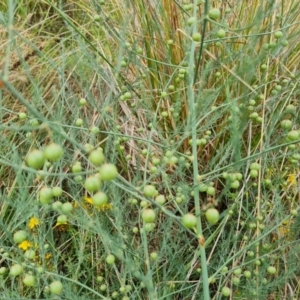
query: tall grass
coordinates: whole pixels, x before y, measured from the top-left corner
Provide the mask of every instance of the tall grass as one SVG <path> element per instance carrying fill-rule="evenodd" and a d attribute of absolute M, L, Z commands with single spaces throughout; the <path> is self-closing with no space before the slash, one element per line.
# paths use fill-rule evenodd
<path fill-rule="evenodd" d="M 142 299 L 300 299 L 298 260 L 299 256 L 299 140 L 299 28 L 298 1 L 155 1 L 136 0 L 128 1 L 15 1 L 0 2 L 1 71 L 0 110 L 1 123 L 0 154 L 0 214 L 0 290 L 5 299 Z M 101 146 L 106 161 L 118 167 L 118 178 L 102 183 L 101 189 L 108 197 L 109 203 L 95 207 L 94 193 L 88 191 L 85 180 L 100 172 L 88 155 Z M 34 149 L 44 149 L 52 142 L 61 145 L 64 151 L 63 157 L 55 162 L 47 161 L 41 170 L 32 169 L 26 161 Z M 42 205 L 41 190 L 45 187 L 62 187 L 63 194 Z M 214 225 L 207 222 L 206 211 L 214 207 L 220 214 L 218 222 Z M 186 213 L 196 216 L 196 225 L 189 230 L 181 221 Z M 155 222 L 148 223 L 143 214 L 148 207 L 156 213 Z M 53 294 L 52 281 L 60 281 L 64 287 L 59 295 Z M 27 232 L 26 240 L 19 244 L 14 236 L 20 229 Z M 23 265 L 23 274 L 12 276 L 12 265 Z M 208 18 L 211 8 L 218 8 L 221 13 L 219 18 Z M 72 203 L 72 211 L 60 210 L 64 203 Z M 159 201 L 155 191 L 166 199 L 165 203 Z M 28 278 L 34 278 L 35 286 L 28 286 Z M 146 190 L 155 188 L 153 196 Z M 79 162 L 82 168 L 76 171 Z"/>

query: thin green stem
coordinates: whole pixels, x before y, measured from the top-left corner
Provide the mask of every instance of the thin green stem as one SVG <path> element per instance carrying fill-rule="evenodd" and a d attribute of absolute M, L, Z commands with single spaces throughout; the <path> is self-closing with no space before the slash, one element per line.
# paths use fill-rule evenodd
<path fill-rule="evenodd" d="M 187 91 L 188 96 L 189 114 L 188 124 L 191 128 L 192 140 L 193 169 L 194 193 L 194 199 L 195 209 L 197 220 L 197 233 L 199 238 L 200 252 L 201 263 L 203 284 L 204 300 L 209 300 L 210 298 L 207 264 L 206 261 L 206 254 L 203 240 L 204 240 L 202 231 L 201 220 L 201 215 L 200 202 L 199 191 L 196 187 L 198 180 L 198 176 L 199 172 L 198 167 L 197 152 L 197 129 L 195 125 L 196 121 L 196 108 L 195 103 L 194 84 L 196 76 L 198 71 L 198 66 L 194 74 L 194 57 L 196 45 L 195 41 L 192 41 L 190 50 L 188 67 L 189 71 Z M 194 18 L 196 18 L 197 6 L 197 2 L 198 1 L 194 0 L 194 4 L 193 11 Z M 192 29 L 193 33 L 197 30 L 195 22 Z M 201 56 L 201 48 L 200 51 L 200 56 L 198 62 L 199 67 Z M 203 46 L 203 38 L 202 40 L 202 48 Z"/>

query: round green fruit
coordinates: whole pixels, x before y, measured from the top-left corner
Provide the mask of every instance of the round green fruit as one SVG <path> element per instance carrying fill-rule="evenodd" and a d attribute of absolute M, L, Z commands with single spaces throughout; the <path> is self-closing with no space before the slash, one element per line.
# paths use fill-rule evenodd
<path fill-rule="evenodd" d="M 150 209 L 144 209 L 142 213 L 142 218 L 145 223 L 153 223 L 155 221 L 156 215 L 154 210 Z"/>
<path fill-rule="evenodd" d="M 191 17 L 187 20 L 187 24 L 190 26 L 196 22 L 196 18 L 195 17 Z"/>
<path fill-rule="evenodd" d="M 233 274 L 236 275 L 240 275 L 242 273 L 242 269 L 240 268 L 236 268 L 238 269 L 233 270 Z"/>
<path fill-rule="evenodd" d="M 87 100 L 85 98 L 81 98 L 79 101 L 79 102 L 81 106 L 85 106 L 87 104 Z"/>
<path fill-rule="evenodd" d="M 299 132 L 297 130 L 293 130 L 289 132 L 287 136 L 288 140 L 293 141 L 295 141 L 299 139 L 300 137 Z"/>
<path fill-rule="evenodd" d="M 187 214 L 185 214 L 182 218 L 182 224 L 187 228 L 191 229 L 195 227 L 197 223 L 197 219 L 193 214 L 189 213 Z"/>
<path fill-rule="evenodd" d="M 118 173 L 116 166 L 113 164 L 107 163 L 105 164 L 104 164 L 100 167 L 99 172 L 101 180 L 108 181 L 113 180 L 117 177 Z"/>
<path fill-rule="evenodd" d="M 250 271 L 246 270 L 247 271 L 243 271 L 245 272 L 243 273 L 245 278 L 251 278 L 252 275 Z"/>
<path fill-rule="evenodd" d="M 192 37 L 193 41 L 198 42 L 200 42 L 201 38 L 201 34 L 197 32 L 194 32 L 192 35 Z"/>
<path fill-rule="evenodd" d="M 37 127 L 39 125 L 39 121 L 35 118 L 30 120 L 30 125 L 34 127 Z"/>
<path fill-rule="evenodd" d="M 237 189 L 240 185 L 240 182 L 238 180 L 234 180 L 234 181 L 230 183 L 230 187 L 233 189 Z"/>
<path fill-rule="evenodd" d="M 155 227 L 155 223 L 146 223 L 144 228 L 146 232 L 148 232 L 152 231 Z"/>
<path fill-rule="evenodd" d="M 153 252 L 150 254 L 150 258 L 155 261 L 156 259 L 157 261 L 158 256 L 157 252 Z"/>
<path fill-rule="evenodd" d="M 57 186 L 58 187 L 53 187 L 52 189 L 52 193 L 54 197 L 59 197 L 61 196 L 63 191 L 61 187 Z"/>
<path fill-rule="evenodd" d="M 155 197 L 157 195 L 157 191 L 155 187 L 156 186 L 150 185 L 146 185 L 144 188 L 144 195 L 147 197 Z"/>
<path fill-rule="evenodd" d="M 83 124 L 83 120 L 80 118 L 78 118 L 75 123 L 76 126 L 81 127 Z"/>
<path fill-rule="evenodd" d="M 284 112 L 289 113 L 295 113 L 296 111 L 296 107 L 292 104 L 288 104 L 290 105 L 287 105 L 284 111 Z"/>
<path fill-rule="evenodd" d="M 53 192 L 51 188 L 47 187 L 43 187 L 39 192 L 39 199 L 42 204 L 49 204 L 53 197 Z"/>
<path fill-rule="evenodd" d="M 265 64 L 263 64 L 260 66 L 261 70 L 266 70 L 267 69 L 267 65 Z"/>
<path fill-rule="evenodd" d="M 57 218 L 57 223 L 60 224 L 67 224 L 67 221 L 68 219 L 66 215 L 59 215 Z"/>
<path fill-rule="evenodd" d="M 208 195 L 212 195 L 211 196 L 215 194 L 215 188 L 211 186 L 210 186 L 208 187 L 207 188 L 206 192 Z"/>
<path fill-rule="evenodd" d="M 28 259 L 34 259 L 35 257 L 35 251 L 33 249 L 29 249 L 25 251 L 24 256 Z"/>
<path fill-rule="evenodd" d="M 209 208 L 206 212 L 205 215 L 206 219 L 209 224 L 214 225 L 218 222 L 219 218 L 219 213 L 217 209 L 213 208 Z"/>
<path fill-rule="evenodd" d="M 89 154 L 89 161 L 96 166 L 98 166 L 102 164 L 104 162 L 105 158 L 102 150 L 98 149 L 94 150 Z"/>
<path fill-rule="evenodd" d="M 282 31 L 276 31 L 274 34 L 274 38 L 277 39 L 281 38 L 283 35 Z"/>
<path fill-rule="evenodd" d="M 205 184 L 200 184 L 198 187 L 199 191 L 202 192 L 206 192 L 208 188 L 209 187 Z"/>
<path fill-rule="evenodd" d="M 72 172 L 74 173 L 78 173 L 82 171 L 82 167 L 80 162 L 76 162 L 72 167 Z"/>
<path fill-rule="evenodd" d="M 22 120 L 26 119 L 27 115 L 26 113 L 22 112 L 20 113 L 19 114 L 19 118 Z"/>
<path fill-rule="evenodd" d="M 93 19 L 94 17 L 94 21 L 99 22 L 101 19 L 102 18 L 98 15 L 94 15 Z"/>
<path fill-rule="evenodd" d="M 251 163 L 250 166 L 250 170 L 255 170 L 259 171 L 261 169 L 261 165 L 258 163 Z"/>
<path fill-rule="evenodd" d="M 163 195 L 158 195 L 158 197 L 157 195 L 155 199 L 156 203 L 158 203 L 159 205 L 163 205 L 166 201 L 165 196 Z"/>
<path fill-rule="evenodd" d="M 56 211 L 61 211 L 62 206 L 62 202 L 58 201 L 56 201 L 52 203 L 52 209 Z"/>
<path fill-rule="evenodd" d="M 69 202 L 65 202 L 67 203 L 63 203 L 61 206 L 61 210 L 64 214 L 68 214 L 71 213 L 72 209 L 73 211 L 73 205 Z"/>
<path fill-rule="evenodd" d="M 26 274 L 24 278 L 23 277 L 23 281 L 24 285 L 29 286 L 34 286 L 35 284 L 35 277 L 32 275 Z"/>
<path fill-rule="evenodd" d="M 272 266 L 270 266 L 267 268 L 267 272 L 272 275 L 276 274 L 276 268 Z"/>
<path fill-rule="evenodd" d="M 15 264 L 11 266 L 10 269 L 10 273 L 8 273 L 12 276 L 18 276 L 22 274 L 23 272 L 23 266 L 19 264 Z"/>
<path fill-rule="evenodd" d="M 52 143 L 46 147 L 44 151 L 45 158 L 49 160 L 50 161 L 58 161 L 63 155 L 63 151 L 64 153 L 62 146 L 54 143 Z"/>
<path fill-rule="evenodd" d="M 27 156 L 26 161 L 28 166 L 35 169 L 41 169 L 43 166 L 45 162 L 45 159 L 44 152 L 40 150 L 32 150 Z"/>
<path fill-rule="evenodd" d="M 96 176 L 92 176 L 88 177 L 85 181 L 84 185 L 86 190 L 90 192 L 96 192 L 100 189 L 101 185 L 101 183 L 100 179 Z"/>
<path fill-rule="evenodd" d="M 18 244 L 21 243 L 26 240 L 28 235 L 27 236 L 27 232 L 23 230 L 20 230 L 16 232 L 15 233 L 13 237 L 14 242 Z"/>
<path fill-rule="evenodd" d="M 293 217 L 294 215 L 294 217 L 298 215 L 298 211 L 296 209 L 292 209 L 294 210 L 290 210 L 292 211 L 290 212 Z"/>
<path fill-rule="evenodd" d="M 215 8 L 211 9 L 210 9 L 208 13 L 209 18 L 214 19 L 219 19 L 221 15 L 221 13 L 219 9 Z"/>
<path fill-rule="evenodd" d="M 93 205 L 96 206 L 101 206 L 107 203 L 108 202 L 108 198 L 106 194 L 105 193 L 100 191 L 93 195 L 92 200 Z"/>
<path fill-rule="evenodd" d="M 283 129 L 290 130 L 292 128 L 293 124 L 291 120 L 285 120 L 281 121 L 281 128 Z"/>
<path fill-rule="evenodd" d="M 251 170 L 250 173 L 250 177 L 255 178 L 257 178 L 259 173 L 258 172 L 258 171 L 254 169 L 255 170 Z"/>
<path fill-rule="evenodd" d="M 240 278 L 235 276 L 232 278 L 232 283 L 235 285 L 239 285 L 240 283 Z"/>
<path fill-rule="evenodd" d="M 90 128 L 91 133 L 95 135 L 99 133 L 100 129 L 98 127 L 94 126 Z"/>
<path fill-rule="evenodd" d="M 62 292 L 63 286 L 61 282 L 59 281 L 53 281 L 49 286 L 50 292 L 53 294 L 58 295 Z"/>
<path fill-rule="evenodd" d="M 224 38 L 226 35 L 226 31 L 223 29 L 219 29 L 217 33 L 217 37 L 220 38 Z"/>
<path fill-rule="evenodd" d="M 227 287 L 223 287 L 221 291 L 222 295 L 225 297 L 229 297 L 231 294 L 231 289 Z"/>
<path fill-rule="evenodd" d="M 115 263 L 115 256 L 111 254 L 107 256 L 106 259 L 107 264 L 111 264 L 110 265 Z"/>

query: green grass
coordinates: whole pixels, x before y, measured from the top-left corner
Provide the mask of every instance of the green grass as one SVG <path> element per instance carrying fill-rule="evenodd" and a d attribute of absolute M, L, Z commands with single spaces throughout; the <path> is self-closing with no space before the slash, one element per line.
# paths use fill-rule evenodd
<path fill-rule="evenodd" d="M 4 85 L 0 91 L 0 216 L 0 290 L 5 299 L 226 299 L 224 288 L 228 287 L 232 299 L 298 299 L 300 295 L 298 262 L 299 258 L 299 105 L 299 21 L 297 1 L 235 1 L 230 4 L 224 1 L 92 1 L 26 1 L 0 3 L 1 81 Z M 101 189 L 109 198 L 108 204 L 97 208 L 92 204 L 93 193 L 85 188 L 85 179 L 99 173 L 99 167 L 92 164 L 89 158 L 90 150 L 100 148 L 104 151 L 105 161 L 118 167 L 118 178 L 101 182 Z M 41 170 L 32 169 L 25 160 L 34 149 L 43 149 L 53 141 L 64 148 L 63 157 L 56 162 L 46 162 Z M 45 187 L 62 187 L 63 193 L 46 204 L 41 204 L 40 191 Z M 213 206 L 220 214 L 218 223 L 210 226 L 204 213 Z M 187 212 L 197 217 L 196 227 L 188 230 L 180 220 Z M 144 190 L 149 184 L 167 199 L 163 205 L 154 196 L 146 196 Z M 141 216 L 146 207 L 155 210 L 155 224 L 147 224 Z M 50 284 L 57 279 L 64 285 L 61 294 L 55 297 L 49 290 Z M 205 18 L 212 7 L 221 8 L 221 18 L 214 20 Z M 19 229 L 28 232 L 25 244 L 16 243 L 14 235 Z M 10 271 L 13 264 L 22 264 L 24 271 L 19 276 L 11 276 Z M 73 210 L 67 214 L 56 208 L 58 202 L 72 204 Z M 35 285 L 29 288 L 22 280 L 29 275 L 34 275 Z M 82 170 L 76 173 L 71 169 L 77 161 L 81 163 Z M 218 38 L 217 31 L 222 28 L 227 32 L 225 38 Z M 202 39 L 193 42 L 192 33 L 201 33 Z M 112 254 L 116 262 L 110 265 L 105 259 Z M 67 222 L 58 222 L 62 214 L 67 215 Z M 275 39 L 276 31 L 282 31 L 283 37 Z M 270 274 L 269 266 L 275 267 L 275 274 Z M 86 105 L 80 105 L 80 99 L 86 99 Z M 27 114 L 25 119 L 20 118 L 21 111 Z M 78 127 L 78 119 L 84 124 Z"/>

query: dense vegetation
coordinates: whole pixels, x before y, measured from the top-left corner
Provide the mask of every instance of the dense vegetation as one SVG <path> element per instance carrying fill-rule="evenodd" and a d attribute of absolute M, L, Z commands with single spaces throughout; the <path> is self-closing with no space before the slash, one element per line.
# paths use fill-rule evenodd
<path fill-rule="evenodd" d="M 256 1 L 142 0 L 60 0 L 10 1 L 0 1 L 0 63 L 0 131 L 0 294 L 6 299 L 224 299 L 300 299 L 299 270 L 299 219 L 300 191 L 299 60 L 300 2 L 292 0 Z"/>

